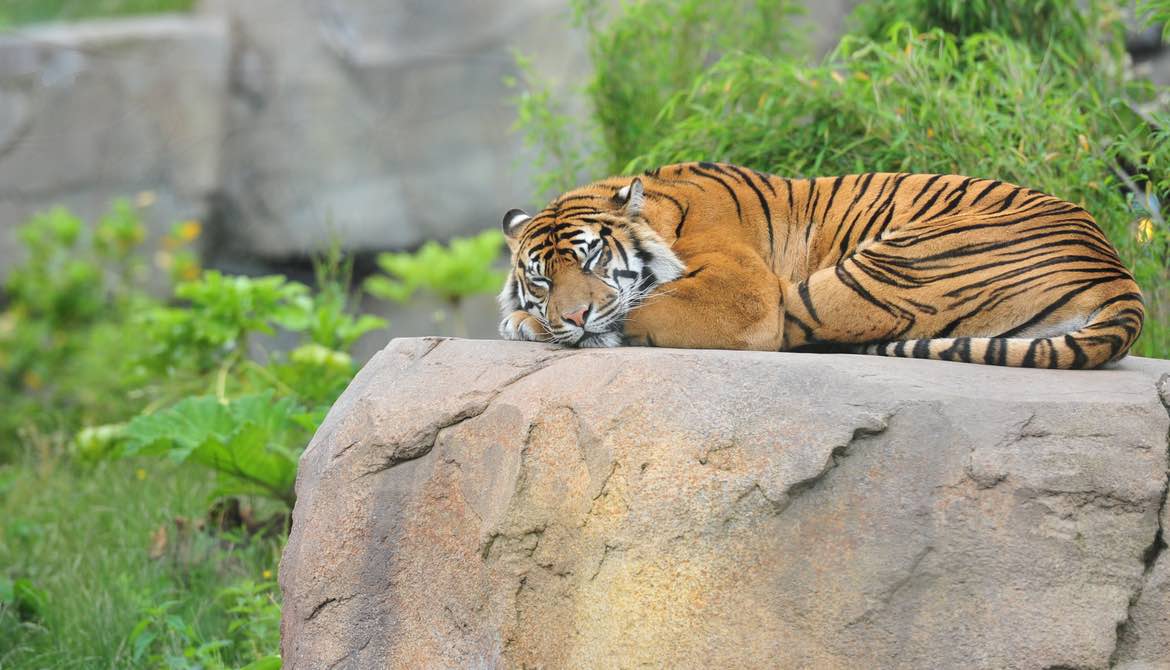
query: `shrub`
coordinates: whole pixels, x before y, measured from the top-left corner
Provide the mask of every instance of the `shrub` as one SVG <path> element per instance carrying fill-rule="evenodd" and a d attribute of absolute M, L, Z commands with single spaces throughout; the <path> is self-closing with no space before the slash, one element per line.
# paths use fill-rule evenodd
<path fill-rule="evenodd" d="M 91 227 L 61 207 L 36 216 L 19 229 L 18 236 L 25 250 L 25 261 L 11 268 L 0 292 L 0 405 L 7 410 L 0 414 L 0 463 L 14 458 L 19 431 L 72 434 L 80 425 L 124 419 L 147 402 L 134 394 L 143 384 L 142 371 L 135 363 L 139 349 L 126 343 L 141 342 L 134 316 L 159 304 L 144 288 L 146 267 L 141 258 L 145 231 L 133 206 L 120 200 Z M 187 247 L 198 233 L 197 224 L 178 226 L 164 241 L 172 270 L 178 273 L 199 272 Z"/>
<path fill-rule="evenodd" d="M 466 336 L 466 328 L 460 319 L 463 300 L 473 295 L 497 293 L 504 280 L 504 272 L 495 269 L 504 245 L 503 234 L 497 230 L 488 230 L 474 237 L 453 239 L 447 246 L 431 240 L 414 253 L 382 253 L 377 258 L 377 263 L 385 274 L 370 276 L 363 285 L 370 295 L 400 303 L 408 302 L 420 289 L 435 294 L 446 303 L 455 319 L 454 332 L 455 336 Z"/>

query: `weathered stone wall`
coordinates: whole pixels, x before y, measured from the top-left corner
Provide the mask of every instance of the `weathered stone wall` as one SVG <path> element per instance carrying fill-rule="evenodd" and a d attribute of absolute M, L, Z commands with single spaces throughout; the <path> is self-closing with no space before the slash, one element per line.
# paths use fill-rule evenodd
<path fill-rule="evenodd" d="M 97 21 L 80 24 L 36 27 L 0 36 L 0 281 L 17 257 L 16 228 L 32 214 L 61 204 L 90 219 L 106 212 L 112 199 L 149 192 L 142 214 L 152 233 L 158 235 L 179 220 L 206 217 L 209 196 L 218 188 L 224 99 L 226 94 L 229 50 L 226 22 L 216 18 L 159 17 L 126 21 Z"/>
<path fill-rule="evenodd" d="M 1130 359 L 1112 370 L 1040 371 L 858 356 L 629 349 L 576 351 L 522 343 L 419 339 L 394 341 L 370 362 L 338 401 L 301 459 L 292 534 L 282 562 L 284 658 L 287 668 L 482 667 L 913 667 L 917 668 L 1166 667 L 1170 662 L 1165 541 L 1168 456 L 1167 362 Z"/>
<path fill-rule="evenodd" d="M 515 117 L 504 77 L 517 74 L 512 51 L 518 49 L 534 58 L 542 75 L 564 82 L 588 71 L 582 36 L 569 28 L 568 5 L 558 0 L 461 0 L 439 3 L 422 0 L 348 0 L 332 2 L 273 0 L 204 0 L 203 12 L 228 16 L 235 25 L 227 140 L 223 146 L 223 213 L 230 230 L 230 251 L 270 258 L 297 256 L 326 247 L 335 236 L 349 249 L 408 248 L 432 238 L 444 239 L 496 226 L 503 211 L 531 200 L 530 170 L 517 136 L 508 132 Z"/>

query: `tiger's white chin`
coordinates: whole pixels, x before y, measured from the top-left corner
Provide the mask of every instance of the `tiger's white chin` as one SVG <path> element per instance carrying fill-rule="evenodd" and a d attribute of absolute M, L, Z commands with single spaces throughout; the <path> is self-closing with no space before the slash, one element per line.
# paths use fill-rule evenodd
<path fill-rule="evenodd" d="M 581 348 L 609 348 L 621 346 L 622 342 L 622 337 L 620 333 L 611 331 L 603 333 L 589 333 L 574 345 Z"/>

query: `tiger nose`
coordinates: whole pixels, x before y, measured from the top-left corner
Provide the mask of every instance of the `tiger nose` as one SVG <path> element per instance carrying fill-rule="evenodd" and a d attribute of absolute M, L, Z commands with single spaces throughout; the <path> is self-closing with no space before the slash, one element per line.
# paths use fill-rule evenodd
<path fill-rule="evenodd" d="M 591 308 L 587 306 L 582 306 L 574 310 L 568 311 L 562 313 L 562 319 L 574 324 L 579 327 L 583 328 L 588 314 Z"/>

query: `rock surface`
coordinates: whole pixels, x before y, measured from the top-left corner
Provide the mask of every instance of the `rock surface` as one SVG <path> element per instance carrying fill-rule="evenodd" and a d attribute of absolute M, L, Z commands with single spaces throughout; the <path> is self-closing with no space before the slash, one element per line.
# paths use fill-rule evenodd
<path fill-rule="evenodd" d="M 229 48 L 226 23 L 221 19 L 165 16 L 141 19 L 112 20 L 28 28 L 0 35 L 0 281 L 17 258 L 16 228 L 32 214 L 61 204 L 91 220 L 107 211 L 112 199 L 149 191 L 150 206 L 142 209 L 143 219 L 156 237 L 180 220 L 205 217 L 211 194 L 219 185 L 219 139 L 223 134 L 222 102 L 226 95 Z"/>
<path fill-rule="evenodd" d="M 569 8 L 558 0 L 334 0 L 327 2 L 276 0 L 202 0 L 202 13 L 229 17 L 235 27 L 226 140 L 223 144 L 225 251 L 278 259 L 326 249 L 335 238 L 347 249 L 366 250 L 413 247 L 428 239 L 444 239 L 497 226 L 500 211 L 530 204 L 531 172 L 518 135 L 508 132 L 516 118 L 505 76 L 516 76 L 513 48 L 533 58 L 542 75 L 564 84 L 584 76 L 588 67 L 582 34 L 570 30 Z"/>
<path fill-rule="evenodd" d="M 536 344 L 432 339 L 395 340 L 366 366 L 335 406 L 302 457 L 292 535 L 280 568 L 284 595 L 283 654 L 287 668 L 538 667 L 1106 667 L 1113 661 L 1135 668 L 1168 665 L 1166 551 L 1161 553 L 1170 419 L 1155 387 L 1170 363 L 1135 359 L 1107 371 L 1037 371 L 873 357 L 647 349 L 562 350 Z"/>

